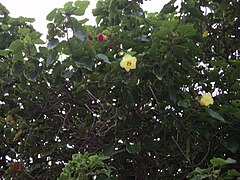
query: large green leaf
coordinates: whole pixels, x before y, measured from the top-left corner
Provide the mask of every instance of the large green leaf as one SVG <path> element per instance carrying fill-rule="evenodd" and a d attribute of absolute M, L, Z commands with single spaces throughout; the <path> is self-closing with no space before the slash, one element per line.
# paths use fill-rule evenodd
<path fill-rule="evenodd" d="M 230 88 L 231 90 L 236 91 L 240 91 L 240 82 L 238 81 L 234 83 Z"/>
<path fill-rule="evenodd" d="M 75 7 L 77 7 L 77 8 L 73 13 L 74 15 L 78 15 L 81 16 L 85 14 L 85 11 L 88 6 L 90 3 L 90 1 L 85 1 L 87 0 L 81 1 L 79 0 L 74 3 Z"/>
<path fill-rule="evenodd" d="M 48 42 L 47 47 L 48 49 L 52 49 L 56 47 L 58 45 L 59 41 L 58 39 L 54 38 L 52 39 Z"/>
<path fill-rule="evenodd" d="M 105 54 L 98 54 L 98 56 L 97 54 L 98 58 L 102 59 L 104 62 L 109 63 L 110 63 L 109 59 L 108 58 Z"/>
<path fill-rule="evenodd" d="M 73 59 L 77 67 L 81 67 L 86 68 L 89 70 L 92 70 L 92 68 L 95 62 L 93 59 L 94 58 L 88 57 L 74 57 Z"/>
<path fill-rule="evenodd" d="M 30 33 L 30 29 L 28 28 L 19 28 L 19 31 L 20 35 L 25 36 L 29 34 Z"/>
<path fill-rule="evenodd" d="M 18 60 L 15 62 L 14 63 L 12 67 L 11 72 L 13 76 L 19 76 L 23 73 L 24 67 L 24 63 L 22 62 L 24 61 Z"/>
<path fill-rule="evenodd" d="M 33 18 L 29 18 L 21 16 L 17 18 L 10 18 L 8 21 L 8 23 L 13 25 L 26 24 L 26 22 L 28 22 L 32 23 L 36 20 Z"/>
<path fill-rule="evenodd" d="M 72 14 L 73 12 L 73 11 L 77 8 L 73 7 L 73 2 L 70 1 L 64 4 L 64 13 L 68 14 Z"/>
<path fill-rule="evenodd" d="M 127 144 L 126 145 L 126 149 L 130 154 L 134 154 L 140 152 L 141 150 L 141 144 L 139 143 L 129 143 Z"/>
<path fill-rule="evenodd" d="M 73 71 L 68 69 L 64 69 L 66 70 L 62 71 L 61 76 L 64 78 L 71 78 L 73 75 Z"/>
<path fill-rule="evenodd" d="M 57 8 L 54 9 L 48 14 L 46 18 L 48 21 L 52 21 L 55 17 L 57 13 L 58 9 L 57 11 Z"/>
<path fill-rule="evenodd" d="M 177 99 L 177 92 L 178 90 L 175 85 L 170 85 L 168 88 L 169 95 L 171 100 L 175 103 L 176 103 Z"/>
<path fill-rule="evenodd" d="M 0 55 L 3 56 L 7 57 L 9 55 L 10 51 L 11 50 L 0 50 Z"/>
<path fill-rule="evenodd" d="M 158 80 L 162 81 L 164 76 L 167 74 L 168 70 L 168 64 L 166 63 L 161 66 L 163 67 L 157 67 L 159 66 L 154 67 L 153 72 L 153 73 L 156 77 Z"/>
<path fill-rule="evenodd" d="M 97 54 L 96 51 L 92 45 L 89 41 L 85 41 L 84 46 L 86 49 L 87 50 L 88 50 L 89 55 L 93 58 L 97 58 Z"/>
<path fill-rule="evenodd" d="M 174 3 L 177 1 L 175 0 L 171 0 L 169 3 L 165 4 L 160 12 L 162 14 L 166 14 L 173 13 L 178 7 L 179 6 L 174 6 Z"/>
<path fill-rule="evenodd" d="M 177 105 L 181 107 L 187 108 L 191 107 L 191 104 L 189 99 L 186 99 L 178 101 Z"/>
<path fill-rule="evenodd" d="M 196 35 L 196 30 L 193 26 L 192 24 L 188 24 L 184 25 L 180 25 L 177 30 L 179 33 L 180 31 L 180 34 L 186 37 L 188 37 Z"/>
<path fill-rule="evenodd" d="M 217 112 L 209 108 L 206 108 L 206 109 L 210 116 L 224 123 L 226 123 L 226 122 L 222 115 L 221 115 Z"/>
<path fill-rule="evenodd" d="M 231 176 L 240 177 L 240 172 L 235 169 L 228 170 L 228 174 L 227 172 L 228 176 Z"/>
<path fill-rule="evenodd" d="M 236 153 L 239 148 L 240 144 L 239 145 L 238 139 L 233 136 L 234 137 L 227 138 L 226 140 L 222 140 L 220 141 L 227 149 L 233 153 Z"/>
<path fill-rule="evenodd" d="M 85 37 L 84 33 L 78 30 L 77 30 L 75 31 L 74 32 L 74 36 L 75 36 L 83 42 L 85 41 Z"/>
<path fill-rule="evenodd" d="M 110 144 L 106 146 L 103 150 L 102 154 L 104 154 L 106 156 L 110 156 L 114 153 L 115 149 L 114 144 Z"/>
<path fill-rule="evenodd" d="M 232 164 L 236 163 L 236 160 L 232 159 L 233 158 L 228 158 L 225 160 L 221 158 L 218 158 L 214 157 L 214 158 L 210 160 L 210 161 L 213 166 L 213 167 L 225 165 L 230 164 Z"/>
<path fill-rule="evenodd" d="M 2 15 L 9 14 L 9 11 L 7 10 L 5 6 L 3 6 L 0 2 L 0 14 Z"/>
<path fill-rule="evenodd" d="M 17 53 L 23 50 L 24 49 L 24 45 L 22 41 L 20 40 L 17 40 L 13 41 L 10 45 L 9 49 L 13 51 L 13 53 Z"/>
<path fill-rule="evenodd" d="M 117 111 L 117 115 L 120 120 L 124 119 L 126 117 L 127 113 L 127 109 L 124 107 L 122 106 L 118 108 Z"/>
<path fill-rule="evenodd" d="M 24 75 L 26 78 L 27 79 L 30 81 L 36 82 L 36 79 L 41 71 L 41 68 L 37 65 L 39 64 L 34 63 L 36 64 L 29 62 L 24 65 L 26 65 L 24 71 Z"/>
<path fill-rule="evenodd" d="M 238 100 L 232 100 L 232 102 L 231 102 L 233 106 L 238 107 L 236 108 L 240 108 L 240 99 L 236 99 Z"/>

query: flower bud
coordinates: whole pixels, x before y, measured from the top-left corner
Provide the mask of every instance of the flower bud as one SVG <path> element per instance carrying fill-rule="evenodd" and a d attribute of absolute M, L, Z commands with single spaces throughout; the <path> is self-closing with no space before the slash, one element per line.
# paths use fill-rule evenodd
<path fill-rule="evenodd" d="M 88 39 L 91 41 L 93 39 L 92 34 L 91 32 L 88 32 Z"/>
<path fill-rule="evenodd" d="M 109 43 L 109 48 L 112 49 L 114 48 L 114 44 L 113 43 Z"/>
<path fill-rule="evenodd" d="M 12 164 L 12 168 L 15 172 L 19 172 L 20 170 L 20 168 L 19 163 L 15 162 Z"/>

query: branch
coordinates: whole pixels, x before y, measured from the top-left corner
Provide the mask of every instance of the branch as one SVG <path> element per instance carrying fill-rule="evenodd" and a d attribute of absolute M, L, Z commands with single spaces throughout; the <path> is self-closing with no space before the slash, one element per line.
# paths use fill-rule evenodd
<path fill-rule="evenodd" d="M 177 145 L 178 148 L 182 154 L 186 159 L 189 163 L 191 168 L 193 168 L 193 166 L 190 159 L 183 151 L 177 142 L 172 135 L 171 137 L 176 145 Z"/>

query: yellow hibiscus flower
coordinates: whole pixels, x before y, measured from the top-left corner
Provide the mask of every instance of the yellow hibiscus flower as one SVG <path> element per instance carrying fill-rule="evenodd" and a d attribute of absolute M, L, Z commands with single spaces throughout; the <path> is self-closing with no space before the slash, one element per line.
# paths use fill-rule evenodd
<path fill-rule="evenodd" d="M 208 106 L 213 104 L 214 102 L 211 94 L 209 93 L 203 93 L 201 98 L 199 99 L 199 103 L 203 106 Z"/>
<path fill-rule="evenodd" d="M 126 71 L 129 72 L 131 68 L 132 69 L 136 69 L 136 66 L 137 58 L 132 56 L 128 54 L 126 54 L 123 58 L 121 62 L 120 61 L 120 65 L 123 69 L 124 67 Z"/>
<path fill-rule="evenodd" d="M 202 35 L 203 39 L 204 38 L 208 37 L 208 31 L 204 31 Z"/>

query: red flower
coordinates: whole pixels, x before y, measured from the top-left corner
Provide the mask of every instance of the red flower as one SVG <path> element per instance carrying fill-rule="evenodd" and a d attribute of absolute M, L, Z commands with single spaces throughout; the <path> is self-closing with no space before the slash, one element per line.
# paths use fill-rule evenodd
<path fill-rule="evenodd" d="M 20 170 L 20 168 L 19 163 L 14 162 L 12 165 L 12 169 L 16 172 L 19 172 Z"/>
<path fill-rule="evenodd" d="M 104 35 L 101 33 L 100 32 L 97 36 L 97 40 L 100 41 L 106 41 L 108 38 L 108 36 Z"/>

